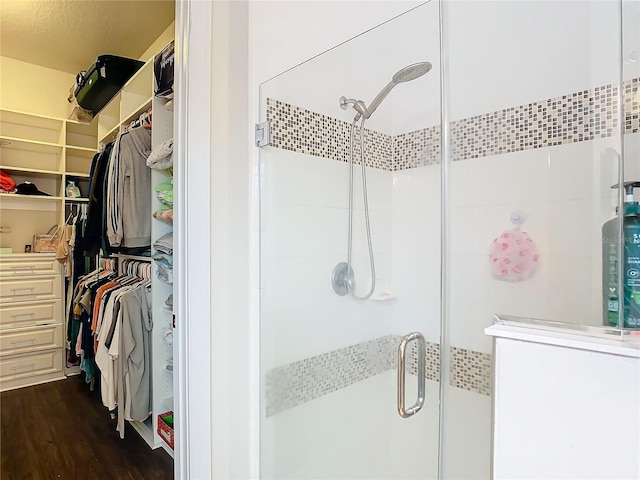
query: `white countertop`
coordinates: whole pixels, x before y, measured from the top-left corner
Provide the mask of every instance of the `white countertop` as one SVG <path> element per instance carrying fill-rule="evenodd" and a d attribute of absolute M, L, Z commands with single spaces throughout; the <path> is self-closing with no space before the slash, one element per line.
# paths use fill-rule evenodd
<path fill-rule="evenodd" d="M 640 331 L 635 331 L 628 333 L 623 340 L 620 336 L 588 333 L 549 326 L 531 325 L 526 323 L 518 324 L 509 321 L 508 324 L 497 323 L 485 329 L 485 333 L 497 339 L 501 338 L 510 339 L 578 349 L 630 357 L 640 358 Z"/>

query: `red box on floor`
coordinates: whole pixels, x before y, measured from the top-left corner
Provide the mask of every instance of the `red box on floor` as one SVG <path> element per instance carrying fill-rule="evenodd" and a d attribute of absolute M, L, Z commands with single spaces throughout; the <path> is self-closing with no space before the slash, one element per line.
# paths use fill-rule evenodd
<path fill-rule="evenodd" d="M 171 449 L 174 449 L 174 440 L 173 417 L 173 412 L 169 411 L 158 415 L 157 432 L 164 441 L 169 445 Z"/>

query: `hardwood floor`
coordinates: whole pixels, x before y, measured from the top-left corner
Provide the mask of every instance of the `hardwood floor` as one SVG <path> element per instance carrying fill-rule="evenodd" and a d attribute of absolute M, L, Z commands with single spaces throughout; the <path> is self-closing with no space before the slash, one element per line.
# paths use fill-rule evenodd
<path fill-rule="evenodd" d="M 89 387 L 79 375 L 64 380 L 0 393 L 1 432 L 0 437 L 0 479 L 5 480 L 40 480 L 57 479 L 72 480 L 81 479 L 94 480 L 173 479 L 173 460 L 162 448 L 152 450 L 128 423 L 123 441 L 115 430 L 116 421 L 111 419 L 107 409 L 101 404 L 99 391 L 90 392 Z"/>

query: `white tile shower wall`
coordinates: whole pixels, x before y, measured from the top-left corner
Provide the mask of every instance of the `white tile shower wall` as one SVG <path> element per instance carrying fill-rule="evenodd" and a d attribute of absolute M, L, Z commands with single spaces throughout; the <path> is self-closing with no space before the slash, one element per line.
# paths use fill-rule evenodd
<path fill-rule="evenodd" d="M 447 394 L 447 404 L 445 408 L 446 420 L 446 428 L 444 449 L 445 455 L 443 478 L 476 480 L 491 478 L 491 397 L 477 394 L 463 389 L 449 387 Z"/>
<path fill-rule="evenodd" d="M 367 122 L 368 127 L 387 134 L 393 134 L 395 128 L 404 131 L 410 124 L 412 129 L 423 128 L 439 122 L 439 81 L 438 2 L 432 1 L 403 16 L 351 40 L 326 54 L 311 58 L 307 56 L 288 66 L 299 64 L 296 68 L 286 72 L 286 81 L 269 82 L 262 87 L 262 94 L 300 107 L 350 123 L 355 114 L 352 109 L 342 110 L 339 105 L 339 97 L 362 99 L 367 105 L 391 79 L 393 74 L 401 68 L 420 61 L 430 61 L 433 65 L 432 71 L 418 81 L 408 83 L 396 88 Z M 372 2 L 371 11 L 382 11 L 395 9 L 396 14 L 400 13 L 402 4 L 406 4 L 405 11 L 416 5 L 394 0 Z M 312 2 L 305 2 L 304 14 L 308 15 L 310 10 L 319 9 L 318 3 L 338 3 L 336 10 L 353 8 L 345 5 L 357 3 L 364 4 L 369 2 Z M 304 43 L 308 40 L 313 41 L 315 27 L 299 35 L 299 39 L 304 38 L 304 42 L 290 42 L 275 48 L 297 50 L 297 43 Z M 292 4 L 290 10 L 281 14 L 288 17 L 301 7 Z M 340 28 L 341 19 L 331 19 L 331 29 Z M 259 5 L 257 8 L 267 22 L 273 12 L 263 12 Z M 268 78 L 286 69 L 274 70 L 270 64 L 268 68 L 272 73 Z M 392 107 L 396 102 L 406 107 L 401 111 Z M 326 45 L 326 49 L 335 45 Z"/>
<path fill-rule="evenodd" d="M 456 301 L 465 317 L 453 323 L 464 326 L 467 316 L 481 315 L 479 332 L 496 312 L 599 324 L 599 269 L 596 265 L 600 254 L 599 231 L 603 222 L 610 217 L 615 203 L 609 187 L 618 178 L 615 157 L 607 154 L 608 148 L 617 146 L 615 137 L 597 138 L 614 133 L 607 121 L 602 128 L 591 121 L 585 135 L 593 141 L 577 141 L 575 126 L 582 123 L 573 116 L 572 105 L 593 97 L 599 111 L 610 112 L 615 89 L 600 86 L 591 92 L 540 102 L 554 111 L 549 117 L 543 110 L 522 111 L 526 121 L 533 121 L 532 115 L 537 115 L 537 128 L 558 135 L 546 122 L 557 121 L 563 134 L 550 143 L 569 142 L 552 148 L 538 148 L 545 143 L 529 144 L 516 142 L 511 148 L 525 148 L 504 154 L 484 156 L 473 161 L 455 162 L 452 169 L 452 253 L 466 256 L 460 264 L 477 265 L 479 276 L 474 278 L 463 277 L 468 288 L 483 290 L 486 282 L 499 284 L 482 296 L 483 302 L 475 305 L 475 312 L 467 312 L 468 304 Z M 392 290 L 406 278 L 412 278 L 413 288 L 421 283 L 416 276 L 406 275 L 406 270 L 418 265 L 431 266 L 427 271 L 435 272 L 434 258 L 427 260 L 426 255 L 439 239 L 439 207 L 439 196 L 411 199 L 411 178 L 418 187 L 418 191 L 439 193 L 439 176 L 434 174 L 426 184 L 416 172 L 437 171 L 432 167 L 396 171 L 394 178 L 394 192 L 380 198 L 383 205 L 393 199 L 393 229 L 394 261 L 387 261 L 383 252 L 388 245 L 383 242 L 382 260 L 405 275 L 377 275 L 386 289 Z M 522 210 L 530 219 L 524 228 L 532 233 L 549 265 L 535 275 L 544 279 L 542 290 L 534 288 L 534 278 L 517 287 L 501 285 L 490 277 L 486 260 L 488 244 L 504 229 L 511 228 L 508 218 L 516 210 Z M 409 162 L 400 161 L 405 168 L 425 160 L 425 138 L 416 142 L 399 140 L 394 143 L 394 155 L 398 161 L 400 151 L 409 157 Z M 398 299 L 395 318 L 420 319 L 419 301 L 410 303 Z M 633 81 L 625 86 L 631 122 L 626 129 L 633 132 L 637 102 L 629 101 L 639 82 Z M 277 109 L 275 115 L 315 119 L 317 114 L 287 105 L 286 110 Z M 490 344 L 480 333 L 474 342 L 454 345 L 474 350 L 488 351 Z M 538 304 L 530 308 L 527 298 L 544 298 L 545 310 Z M 363 229 L 359 227 L 355 243 L 365 246 Z M 573 277 L 578 293 L 567 291 L 567 280 Z M 292 148 L 305 150 L 304 142 L 293 137 Z M 386 174 L 375 170 L 370 176 L 385 182 Z M 366 268 L 366 259 L 356 257 L 356 269 Z M 480 154 L 464 148 L 460 153 L 466 158 Z M 472 330 L 462 327 L 466 331 L 460 336 L 469 342 Z M 285 129 L 295 131 L 301 127 L 287 121 Z M 579 295 L 589 290 L 588 300 L 579 301 Z M 523 128 L 517 114 L 512 127 Z M 456 128 L 474 123 L 464 119 Z M 495 113 L 484 115 L 488 118 L 501 118 Z M 379 218 L 390 219 L 386 210 Z M 428 302 L 439 310 L 439 302 Z M 424 238 L 425 227 L 432 237 Z M 412 152 L 421 152 L 411 161 Z M 504 124 L 495 133 L 501 135 Z M 433 298 L 438 290 L 430 289 Z M 382 231 L 388 223 L 381 221 Z M 466 295 L 462 289 L 457 295 Z M 327 155 L 319 151 L 315 155 Z"/>
<path fill-rule="evenodd" d="M 263 439 L 263 478 L 276 479 L 315 479 L 319 478 L 380 479 L 412 479 L 421 476 L 434 479 L 437 475 L 437 428 L 432 427 L 438 423 L 438 404 L 437 383 L 427 381 L 427 401 L 422 412 L 410 419 L 401 419 L 396 412 L 396 375 L 392 370 L 365 380 L 269 418 L 262 418 Z"/>
<path fill-rule="evenodd" d="M 393 211 L 391 227 L 393 256 L 391 289 L 396 298 L 396 307 L 392 333 L 399 335 L 404 335 L 413 331 L 421 331 L 427 340 L 438 343 L 440 339 L 440 323 L 441 289 L 440 285 L 441 259 L 440 231 L 441 225 L 440 174 L 441 170 L 440 165 L 393 172 Z"/>
<path fill-rule="evenodd" d="M 449 81 L 452 119 L 456 120 L 544 98 L 552 98 L 560 92 L 578 91 L 598 85 L 614 82 L 618 73 L 618 45 L 620 32 L 618 26 L 618 2 L 576 1 L 548 2 L 524 1 L 516 2 L 494 1 L 456 1 L 448 4 L 448 16 L 445 20 L 448 35 Z"/>
<path fill-rule="evenodd" d="M 262 371 L 305 358 L 389 334 L 392 305 L 355 301 L 351 298 L 337 296 L 330 285 L 331 274 L 335 264 L 346 260 L 348 215 L 348 165 L 344 163 L 278 149 L 265 148 L 262 153 L 262 183 L 263 205 L 261 231 L 262 287 L 261 292 L 262 338 Z M 388 228 L 391 212 L 391 180 L 387 172 L 368 169 L 368 183 L 372 234 L 376 256 L 376 270 L 380 278 L 390 278 L 391 250 L 391 236 Z M 357 292 L 363 295 L 370 279 L 363 220 L 362 201 L 357 187 L 355 194 L 353 267 L 357 274 Z"/>
<path fill-rule="evenodd" d="M 451 335 L 452 345 L 484 352 L 491 352 L 491 341 L 481 333 L 496 313 L 595 325 L 601 325 L 601 282 L 600 277 L 601 225 L 614 214 L 609 186 L 616 181 L 615 163 L 601 152 L 617 144 L 614 137 L 535 150 L 530 150 L 454 163 L 451 168 L 452 189 L 451 236 L 451 266 L 452 276 Z M 537 244 L 541 255 L 540 267 L 534 276 L 522 282 L 510 283 L 492 278 L 487 257 L 490 243 L 504 230 L 514 228 L 510 221 L 510 214 L 522 211 L 528 218 L 522 229 L 530 234 Z"/>

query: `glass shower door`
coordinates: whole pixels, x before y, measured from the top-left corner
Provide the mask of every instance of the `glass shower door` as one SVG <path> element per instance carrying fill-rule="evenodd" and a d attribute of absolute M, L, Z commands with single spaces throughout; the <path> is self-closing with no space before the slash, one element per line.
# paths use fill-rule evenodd
<path fill-rule="evenodd" d="M 440 243 L 441 201 L 439 31 L 438 4 L 429 2 L 262 84 L 260 91 L 261 121 L 268 122 L 269 144 L 260 148 L 261 223 L 261 478 L 279 479 L 397 479 L 436 478 L 438 474 L 440 291 L 441 252 Z"/>

